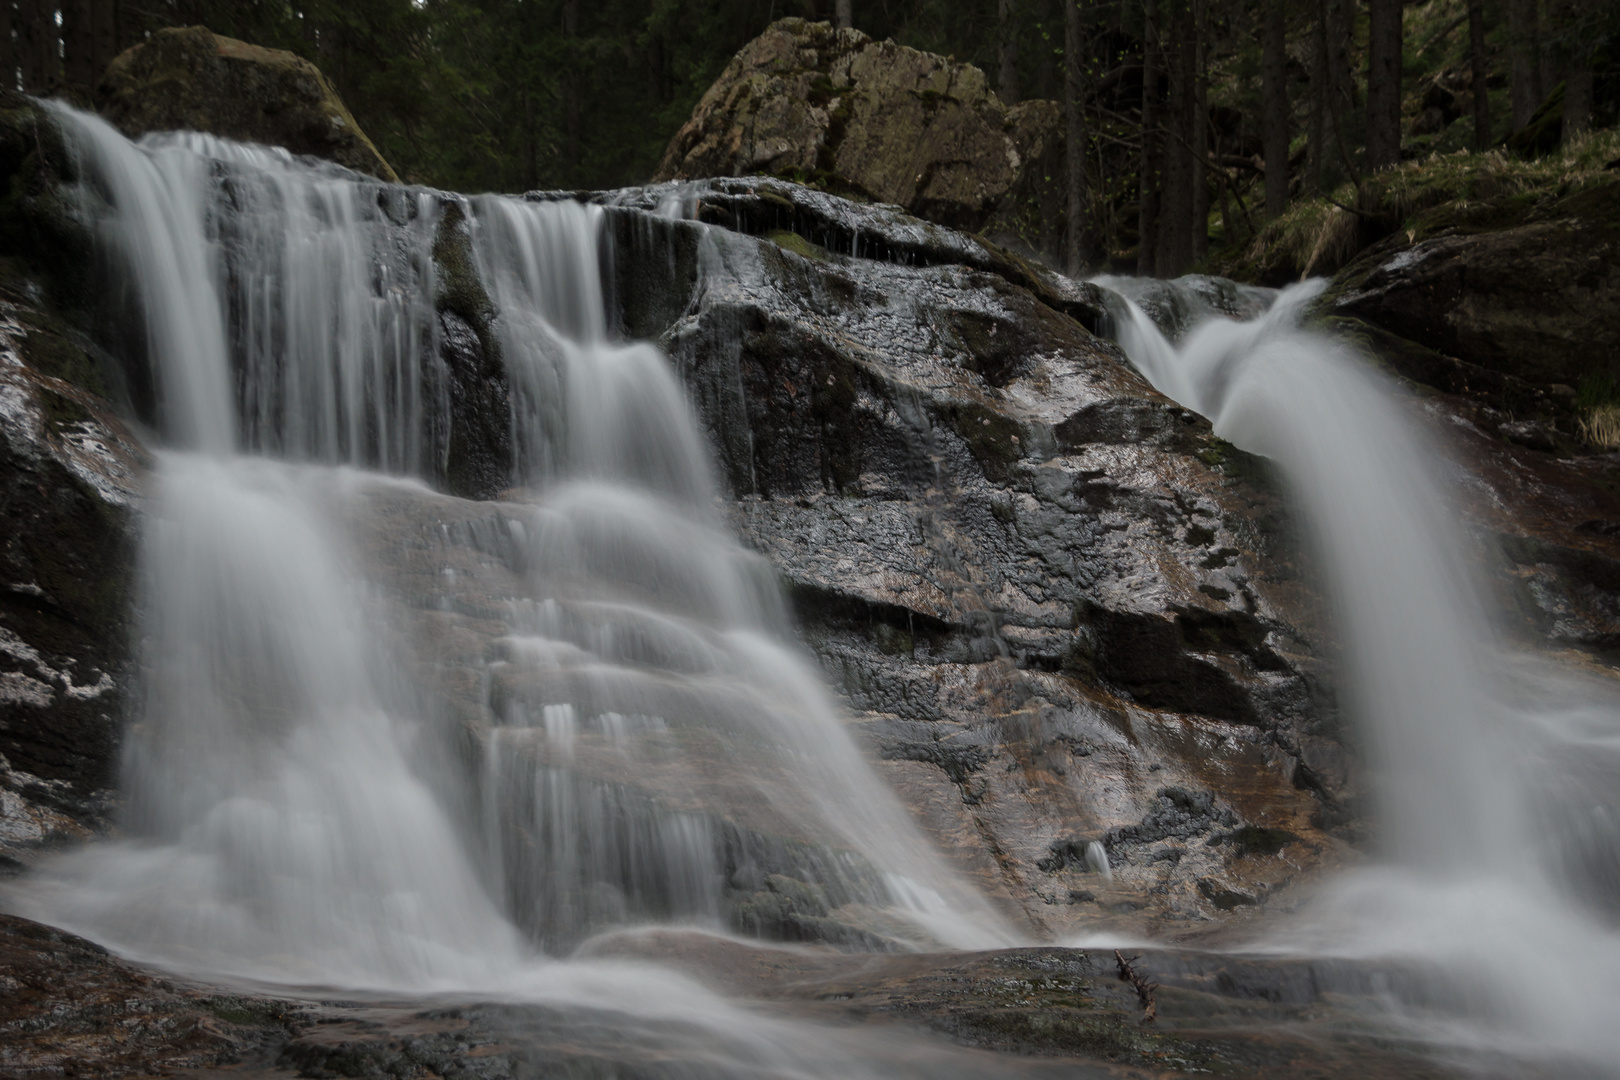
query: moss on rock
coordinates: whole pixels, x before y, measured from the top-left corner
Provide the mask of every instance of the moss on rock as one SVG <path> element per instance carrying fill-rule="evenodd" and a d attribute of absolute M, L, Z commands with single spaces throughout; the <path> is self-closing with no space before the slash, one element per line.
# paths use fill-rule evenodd
<path fill-rule="evenodd" d="M 987 77 L 976 67 L 825 24 L 792 18 L 779 20 L 737 54 L 666 149 L 657 174 L 658 180 L 765 174 L 812 182 L 830 191 L 903 206 L 922 217 L 956 227 L 978 230 L 1016 191 L 1025 201 L 1035 196 L 1019 187 L 1028 163 L 1040 158 L 1043 176 L 1049 149 L 1061 142 L 1059 111 L 1026 106 L 1011 110 L 991 91 Z"/>
<path fill-rule="evenodd" d="M 114 59 L 95 91 L 95 103 L 106 118 L 131 138 L 150 131 L 197 130 L 239 140 L 283 147 L 292 153 L 321 157 L 392 183 L 400 178 L 361 129 L 327 78 L 311 63 L 289 52 L 270 49 L 214 34 L 203 26 L 164 29 Z"/>

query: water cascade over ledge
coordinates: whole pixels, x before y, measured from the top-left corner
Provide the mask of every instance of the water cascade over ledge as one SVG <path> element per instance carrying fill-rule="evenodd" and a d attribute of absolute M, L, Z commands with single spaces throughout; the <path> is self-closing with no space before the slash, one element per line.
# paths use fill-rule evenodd
<path fill-rule="evenodd" d="M 96 118 L 52 106 L 79 158 L 79 208 L 100 241 L 114 322 L 152 384 L 132 386 L 162 445 L 141 527 L 139 701 L 125 739 L 120 834 L 51 860 L 7 892 L 8 906 L 169 969 L 276 985 L 516 999 L 635 1018 L 608 1025 L 652 1059 L 677 1044 L 702 1076 L 978 1076 L 978 1066 L 907 1041 L 774 1019 L 711 994 L 669 969 L 574 951 L 619 929 L 653 924 L 876 951 L 995 948 L 1019 940 L 1001 913 L 940 856 L 853 741 L 820 676 L 801 653 L 770 564 L 735 540 L 680 378 L 658 348 L 610 332 L 605 211 L 599 206 L 415 190 L 201 135 L 153 136 L 133 145 Z M 1535 1056 L 1550 1047 L 1600 1068 L 1620 1054 L 1605 1015 L 1620 998 L 1616 829 L 1603 804 L 1620 774 L 1609 693 L 1507 654 L 1467 565 L 1434 450 L 1362 362 L 1296 325 L 1313 287 L 1298 286 L 1251 323 L 1205 320 L 1173 346 L 1135 306 L 1123 305 L 1119 341 L 1159 391 L 1210 418 L 1220 436 L 1279 463 L 1302 509 L 1337 612 L 1349 698 L 1379 787 L 1377 867 L 1336 879 L 1300 915 L 1252 946 L 1296 955 L 1432 961 L 1461 992 L 1447 1037 Z M 1535 983 L 1546 955 L 1591 956 L 1556 996 Z M 1074 849 L 1090 880 L 1114 882 L 1102 840 Z M 986 415 L 971 434 L 985 444 L 1006 434 Z M 449 354 L 488 360 L 486 371 L 446 362 Z M 1125 297 L 1150 285 L 1106 282 Z"/>
<path fill-rule="evenodd" d="M 1294 498 L 1323 571 L 1343 645 L 1344 691 L 1363 737 L 1375 786 L 1378 858 L 1371 867 L 1331 880 L 1299 920 L 1254 942 L 1259 950 L 1432 962 L 1448 974 L 1458 1026 L 1446 1036 L 1534 1058 L 1571 1056 L 1602 1073 L 1620 1056 L 1620 1042 L 1607 1019 L 1620 1001 L 1620 837 L 1609 802 L 1620 783 L 1620 694 L 1530 658 L 1515 656 L 1490 609 L 1468 538 L 1449 503 L 1443 453 L 1407 414 L 1400 392 L 1346 346 L 1300 325 L 1306 307 L 1323 289 L 1320 280 L 1290 286 L 1253 322 L 1204 317 L 1173 344 L 1135 301 L 1179 290 L 1170 307 L 1208 310 L 1193 292 L 1176 284 L 1102 278 L 1125 297 L 1116 334 L 1133 363 L 1167 396 L 1211 418 L 1216 434 L 1275 463 Z M 1551 956 L 1585 958 L 1560 972 L 1556 992 L 1537 973 Z"/>
<path fill-rule="evenodd" d="M 829 697 L 796 649 L 771 572 L 720 527 L 706 454 L 675 376 L 654 346 L 609 341 L 602 287 L 600 209 L 486 196 L 467 202 L 375 184 L 338 169 L 197 135 L 154 137 L 134 146 L 96 118 L 57 109 L 81 157 L 82 197 L 144 334 L 163 442 L 140 552 L 145 698 L 125 746 L 125 837 L 63 858 L 20 893 L 19 907 L 141 958 L 209 974 L 402 990 L 509 988 L 532 980 L 534 964 L 598 931 L 651 921 L 783 930 L 783 921 L 877 947 L 988 946 L 1011 940 L 994 911 L 946 868 L 847 735 Z M 445 400 L 459 389 L 440 357 L 443 336 L 466 330 L 500 351 L 513 391 L 507 442 L 522 491 L 499 503 L 467 504 L 424 485 L 455 474 L 464 434 L 449 430 Z M 411 656 L 412 633 L 447 612 L 474 609 L 489 642 L 475 687 Z M 436 297 L 478 284 L 498 311 L 441 323 Z M 493 720 L 481 724 L 438 701 L 446 679 Z M 449 240 L 465 247 L 451 282 L 437 280 L 434 255 Z"/>

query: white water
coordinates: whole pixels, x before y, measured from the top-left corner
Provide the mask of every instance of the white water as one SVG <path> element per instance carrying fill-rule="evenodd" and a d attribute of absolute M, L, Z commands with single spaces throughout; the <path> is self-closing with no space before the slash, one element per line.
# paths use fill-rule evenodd
<path fill-rule="evenodd" d="M 1346 705 L 1367 750 L 1375 790 L 1380 856 L 1375 867 L 1330 881 L 1297 926 L 1258 944 L 1308 955 L 1341 955 L 1436 963 L 1449 974 L 1461 1008 L 1440 1019 L 1442 1038 L 1546 1060 L 1572 1057 L 1606 1074 L 1620 1057 L 1620 937 L 1615 926 L 1620 840 L 1611 808 L 1620 786 L 1620 700 L 1610 687 L 1584 685 L 1544 664 L 1511 656 L 1499 640 L 1439 470 L 1444 459 L 1391 386 L 1342 345 L 1299 326 L 1300 314 L 1322 285 L 1308 282 L 1283 291 L 1267 314 L 1251 322 L 1204 320 L 1173 346 L 1134 303 L 1119 328 L 1120 342 L 1137 367 L 1166 395 L 1210 418 L 1216 434 L 1275 463 L 1284 475 L 1324 574 L 1344 652 Z M 1139 283 L 1104 280 L 1127 297 Z"/>
<path fill-rule="evenodd" d="M 653 346 L 609 341 L 602 292 L 600 210 L 487 196 L 463 205 L 512 386 L 516 471 L 529 496 L 499 505 L 504 528 L 433 523 L 459 507 L 405 476 L 434 477 L 449 452 L 433 251 L 445 197 L 395 189 L 269 151 L 187 134 L 130 144 L 99 119 L 56 109 L 82 159 L 84 206 L 143 319 L 163 441 L 141 544 L 143 705 L 125 743 L 123 836 L 55 860 L 10 895 L 11 906 L 142 959 L 189 971 L 289 984 L 490 995 L 609 1008 L 701 1027 L 721 1072 L 879 1076 L 899 1066 L 859 1064 L 876 1044 L 749 1016 L 669 972 L 621 963 L 548 960 L 544 953 L 615 925 L 663 919 L 725 929 L 724 886 L 762 889 L 771 858 L 822 889 L 839 914 L 902 941 L 979 948 L 1012 940 L 984 899 L 952 876 L 852 742 L 827 694 L 794 646 L 770 570 L 720 527 L 706 454 L 677 379 Z M 469 770 L 458 734 L 398 634 L 374 622 L 393 586 L 371 580 L 365 545 L 384 529 L 371 508 L 391 499 L 421 506 L 409 528 L 514 570 L 467 583 L 506 614 L 480 678 L 507 691 L 489 703 Z M 741 764 L 721 781 L 707 775 L 700 751 L 731 748 Z M 407 601 L 423 608 L 451 603 L 438 585 Z"/>
<path fill-rule="evenodd" d="M 654 348 L 610 341 L 604 324 L 597 210 L 487 197 L 467 204 L 478 273 L 502 313 L 495 326 L 513 382 L 512 438 L 527 496 L 479 522 L 444 525 L 446 540 L 514 567 L 487 679 L 512 689 L 478 734 L 478 766 L 466 776 L 442 713 L 397 639 L 371 622 L 380 592 L 358 533 L 383 492 L 447 513 L 416 477 L 435 477 L 449 453 L 431 251 L 443 208 L 436 193 L 404 193 L 264 151 L 193 136 L 130 145 L 95 119 L 61 113 L 80 145 L 114 271 L 138 293 L 165 441 L 142 549 L 146 707 L 128 739 L 126 837 L 62 858 L 10 897 L 24 911 L 169 967 L 269 981 L 568 1002 L 686 1024 L 712 1040 L 715 1071 L 833 1076 L 897 1074 L 901 1067 L 857 1037 L 760 1019 L 658 968 L 545 956 L 603 928 L 652 919 L 719 926 L 728 843 L 752 860 L 780 857 L 760 837 L 790 836 L 802 872 L 877 933 L 968 948 L 1009 940 L 985 902 L 947 873 L 851 743 L 820 685 L 786 641 L 782 608 L 763 562 L 737 547 L 716 521 L 708 463 L 676 380 Z M 1383 867 L 1338 882 L 1286 947 L 1312 954 L 1436 959 L 1472 990 L 1465 1037 L 1524 1053 L 1575 1053 L 1599 1068 L 1619 1057 L 1620 945 L 1590 901 L 1613 891 L 1614 826 L 1600 802 L 1614 792 L 1615 712 L 1599 691 L 1584 700 L 1559 676 L 1505 675 L 1483 606 L 1454 558 L 1464 544 L 1425 465 L 1436 456 L 1361 363 L 1292 325 L 1308 292 L 1295 289 L 1254 324 L 1206 323 L 1173 349 L 1142 319 L 1123 328 L 1130 355 L 1165 392 L 1212 418 L 1220 435 L 1282 463 L 1298 492 L 1340 610 L 1355 712 L 1366 719 L 1387 840 Z M 701 749 L 738 749 L 735 775 L 706 774 Z M 639 786 L 674 757 L 663 787 Z"/>

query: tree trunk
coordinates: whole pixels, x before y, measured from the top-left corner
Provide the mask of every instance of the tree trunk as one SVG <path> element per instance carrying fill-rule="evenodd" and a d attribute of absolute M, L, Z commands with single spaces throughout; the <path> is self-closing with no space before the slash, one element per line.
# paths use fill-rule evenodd
<path fill-rule="evenodd" d="M 29 93 L 44 94 L 54 90 L 59 80 L 58 45 L 57 28 L 54 19 L 55 4 L 43 0 L 19 0 L 17 7 L 19 20 L 18 39 L 24 89 Z"/>
<path fill-rule="evenodd" d="M 1078 276 L 1084 268 L 1082 247 L 1086 206 L 1084 168 L 1085 133 L 1082 113 L 1081 26 L 1079 0 L 1065 0 L 1064 107 L 1066 127 L 1066 211 L 1065 254 L 1067 271 L 1070 276 Z"/>
<path fill-rule="evenodd" d="M 1566 146 L 1589 130 L 1593 100 L 1593 72 L 1592 67 L 1593 27 L 1587 26 L 1588 4 L 1585 0 L 1562 0 L 1555 7 L 1557 52 L 1564 85 L 1562 116 L 1562 142 Z"/>
<path fill-rule="evenodd" d="M 1288 161 L 1289 151 L 1289 112 L 1286 78 L 1286 22 L 1287 0 L 1267 0 L 1264 11 L 1262 76 L 1263 108 L 1263 141 L 1265 165 L 1265 216 L 1274 220 L 1286 210 L 1289 193 Z"/>
<path fill-rule="evenodd" d="M 1208 0 L 1193 0 L 1194 53 L 1191 85 L 1189 127 L 1192 171 L 1190 180 L 1191 200 L 1190 229 L 1188 237 L 1188 269 L 1208 253 L 1208 220 L 1211 205 L 1208 160 L 1211 133 L 1209 120 L 1207 67 L 1208 15 Z"/>
<path fill-rule="evenodd" d="M 1349 148 L 1355 140 L 1346 138 L 1356 107 L 1356 85 L 1349 55 L 1354 33 L 1354 0 L 1326 0 L 1326 22 L 1325 51 L 1328 73 L 1324 86 L 1326 95 L 1323 119 L 1329 128 L 1324 135 L 1323 161 L 1326 178 L 1331 178 L 1342 165 L 1345 175 L 1353 177 L 1357 171 L 1350 157 Z"/>
<path fill-rule="evenodd" d="M 1305 186 L 1308 191 L 1319 191 L 1323 186 L 1327 144 L 1328 61 L 1326 43 L 1326 0 L 1318 0 L 1310 30 L 1311 58 L 1308 73 L 1307 127 L 1305 173 Z"/>
<path fill-rule="evenodd" d="M 852 28 L 852 0 L 835 0 L 835 16 L 836 26 L 841 29 Z"/>
<path fill-rule="evenodd" d="M 1402 0 L 1368 0 L 1369 18 L 1367 116 L 1366 149 L 1369 169 L 1375 170 L 1397 164 L 1400 159 L 1400 101 L 1402 77 L 1401 37 L 1402 31 Z"/>
<path fill-rule="evenodd" d="M 14 5 L 8 0 L 0 0 L 0 78 L 7 90 L 16 90 L 19 85 L 19 61 L 16 43 L 13 38 L 13 32 L 16 28 Z"/>
<path fill-rule="evenodd" d="M 92 85 L 100 80 L 106 69 L 118 52 L 117 0 L 92 0 L 91 27 Z"/>
<path fill-rule="evenodd" d="M 580 96 L 578 84 L 578 60 L 574 43 L 578 30 L 578 0 L 564 0 L 562 7 L 562 26 L 566 49 L 564 69 L 561 75 L 563 118 L 562 142 L 564 178 L 567 183 L 577 182 L 580 160 Z"/>
<path fill-rule="evenodd" d="M 1168 47 L 1169 100 L 1166 111 L 1162 192 L 1160 202 L 1156 271 L 1160 276 L 1173 277 L 1185 273 L 1190 266 L 1193 207 L 1193 164 L 1190 150 L 1192 138 L 1193 80 L 1196 58 L 1191 6 L 1186 0 L 1177 0 L 1171 24 Z"/>
<path fill-rule="evenodd" d="M 1489 113 L 1486 48 L 1483 9 L 1483 0 L 1468 0 L 1468 17 L 1470 32 L 1470 43 L 1473 92 L 1473 113 L 1475 130 L 1474 147 L 1476 151 L 1483 152 L 1491 145 L 1491 125 Z"/>
<path fill-rule="evenodd" d="M 1160 142 L 1158 101 L 1160 52 L 1156 22 L 1156 0 L 1144 0 L 1143 64 L 1143 92 L 1141 110 L 1142 145 L 1140 163 L 1138 214 L 1138 250 L 1137 273 L 1146 276 L 1154 274 L 1156 267 L 1159 203 Z"/>
<path fill-rule="evenodd" d="M 1513 130 L 1521 129 L 1528 123 L 1545 95 L 1541 71 L 1541 30 L 1538 0 L 1508 0 L 1509 35 L 1511 66 L 1511 124 Z"/>
<path fill-rule="evenodd" d="M 1018 27 L 1014 0 L 999 0 L 998 5 L 998 90 L 1001 100 L 1008 105 L 1016 104 L 1019 99 L 1018 76 Z"/>
<path fill-rule="evenodd" d="M 64 83 L 76 87 L 89 88 L 94 79 L 94 65 L 92 51 L 91 14 L 92 0 L 68 0 L 62 5 L 63 71 Z"/>

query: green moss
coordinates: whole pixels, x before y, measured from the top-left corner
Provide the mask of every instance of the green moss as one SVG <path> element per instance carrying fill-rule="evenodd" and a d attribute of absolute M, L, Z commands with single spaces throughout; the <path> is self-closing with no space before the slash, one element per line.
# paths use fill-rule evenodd
<path fill-rule="evenodd" d="M 812 81 L 806 96 L 807 103 L 817 107 L 823 107 L 836 100 L 852 93 L 854 88 L 850 85 L 836 86 L 826 74 L 818 74 Z"/>
<path fill-rule="evenodd" d="M 1611 375 L 1606 371 L 1599 370 L 1588 373 L 1582 380 L 1577 390 L 1577 404 L 1581 409 L 1590 410 L 1604 407 L 1620 405 L 1620 389 Z"/>
<path fill-rule="evenodd" d="M 823 248 L 809 241 L 798 234 L 787 230 L 776 230 L 767 233 L 765 237 L 783 249 L 813 260 L 824 261 L 828 258 L 828 252 Z"/>
<path fill-rule="evenodd" d="M 226 1023 L 243 1026 L 270 1027 L 284 1026 L 289 1017 L 289 1009 L 284 1003 L 257 999 L 231 996 L 204 998 L 198 1005 Z"/>
<path fill-rule="evenodd" d="M 995 481 L 1004 482 L 1010 477 L 1013 466 L 1022 459 L 1028 432 L 1017 421 L 976 401 L 954 403 L 947 408 L 945 416 L 952 429 L 964 440 L 973 456 L 982 466 L 987 477 Z"/>
<path fill-rule="evenodd" d="M 435 238 L 432 254 L 438 270 L 438 306 L 459 316 L 473 328 L 483 350 L 486 373 L 499 370 L 501 358 L 499 344 L 490 328 L 495 309 L 478 275 L 465 213 L 460 202 L 452 201 L 445 206 Z"/>
<path fill-rule="evenodd" d="M 901 656 L 910 656 L 914 654 L 915 644 L 913 634 L 884 622 L 873 624 L 872 636 L 880 651 L 888 655 Z"/>
<path fill-rule="evenodd" d="M 1479 232 L 1507 227 L 1527 220 L 1554 201 L 1592 190 L 1614 186 L 1614 173 L 1607 165 L 1620 157 L 1620 130 L 1595 131 L 1562 150 L 1534 160 L 1522 160 L 1502 151 L 1438 153 L 1369 175 L 1358 185 L 1347 182 L 1328 195 L 1296 200 L 1281 217 L 1267 224 L 1244 250 L 1210 260 L 1210 271 L 1241 279 L 1278 285 L 1303 276 L 1335 273 L 1368 245 L 1394 233 L 1408 233 L 1412 242 L 1445 232 Z"/>
<path fill-rule="evenodd" d="M 1283 829 L 1254 826 L 1245 826 L 1227 835 L 1226 842 L 1235 848 L 1237 854 L 1244 855 L 1248 854 L 1275 855 L 1287 844 L 1298 839 L 1294 834 Z"/>
<path fill-rule="evenodd" d="M 69 337 L 67 328 L 54 317 L 38 311 L 24 310 L 19 313 L 19 320 L 28 328 L 21 350 L 24 361 L 35 370 L 101 397 L 107 397 L 106 379 L 98 361 Z"/>

